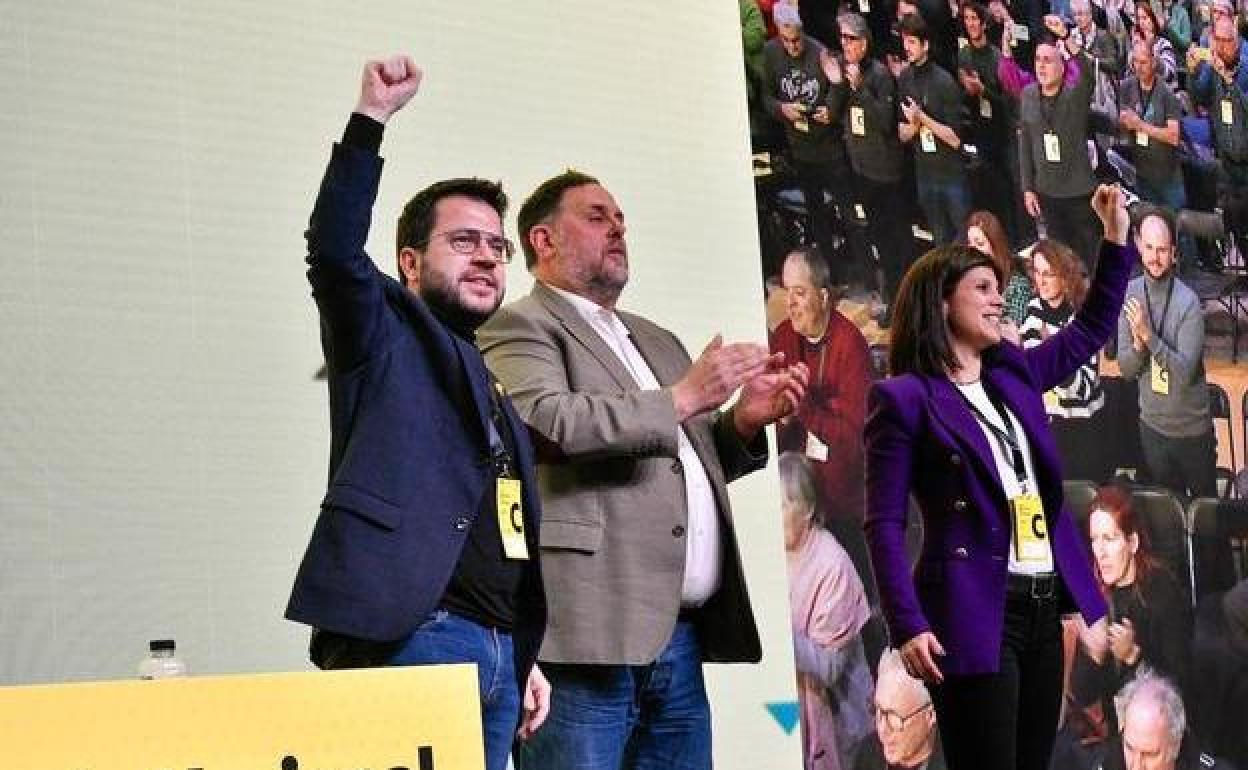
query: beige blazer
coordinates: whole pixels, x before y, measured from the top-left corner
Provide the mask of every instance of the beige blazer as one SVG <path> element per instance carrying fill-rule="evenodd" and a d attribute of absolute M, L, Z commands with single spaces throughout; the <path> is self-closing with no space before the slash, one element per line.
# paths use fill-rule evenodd
<path fill-rule="evenodd" d="M 548 607 L 548 629 L 538 658 L 547 662 L 638 665 L 653 662 L 666 644 L 678 617 L 685 556 L 686 505 L 683 472 L 678 456 L 677 420 L 669 387 L 683 376 L 692 360 L 675 335 L 636 315 L 616 311 L 664 389 L 642 392 L 616 355 L 569 302 L 538 282 L 529 295 L 501 309 L 478 333 L 478 342 L 492 371 L 507 389 L 536 446 L 543 515 L 540 544 Z M 697 416 L 685 424 L 691 443 L 704 464 L 717 501 L 723 542 L 720 589 L 694 616 L 705 661 L 759 661 L 761 647 L 744 580 L 726 483 L 767 463 L 767 442 L 763 432 L 748 446 L 743 445 L 732 426 L 730 413 Z"/>

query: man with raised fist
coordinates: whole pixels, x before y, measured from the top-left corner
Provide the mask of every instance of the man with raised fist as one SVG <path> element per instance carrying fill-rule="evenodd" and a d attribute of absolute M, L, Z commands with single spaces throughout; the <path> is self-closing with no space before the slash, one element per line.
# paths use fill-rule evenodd
<path fill-rule="evenodd" d="M 537 557 L 539 506 L 531 445 L 506 393 L 494 382 L 474 344 L 476 329 L 500 306 L 505 290 L 505 266 L 515 250 L 501 227 L 507 199 L 499 184 L 476 178 L 443 179 L 418 192 L 405 206 L 397 224 L 397 281 L 382 273 L 364 250 L 382 165 L 378 153 L 385 123 L 417 93 L 423 73 L 408 56 L 396 56 L 366 64 L 358 103 L 328 164 L 307 232 L 309 280 L 319 313 L 329 381 L 331 438 L 328 487 L 285 616 L 312 626 L 311 659 L 322 668 L 474 663 L 478 671 L 487 769 L 503 769 L 515 736 L 526 739 L 545 719 L 550 689 L 534 662 L 545 624 L 545 606 Z"/>

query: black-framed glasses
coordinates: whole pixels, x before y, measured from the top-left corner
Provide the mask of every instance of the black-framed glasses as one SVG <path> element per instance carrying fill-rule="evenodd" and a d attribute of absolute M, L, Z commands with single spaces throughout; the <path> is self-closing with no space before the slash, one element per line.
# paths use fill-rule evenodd
<path fill-rule="evenodd" d="M 427 245 L 433 238 L 444 237 L 452 250 L 459 254 L 470 255 L 477 253 L 483 242 L 494 259 L 505 264 L 512 261 L 515 251 L 514 243 L 509 239 L 501 235 L 473 228 L 458 228 L 431 234 L 421 246 Z"/>
<path fill-rule="evenodd" d="M 877 724 L 882 721 L 892 732 L 902 731 L 912 719 L 932 707 L 932 703 L 928 702 L 907 714 L 903 715 L 889 709 L 882 709 L 872 704 L 872 714 Z"/>

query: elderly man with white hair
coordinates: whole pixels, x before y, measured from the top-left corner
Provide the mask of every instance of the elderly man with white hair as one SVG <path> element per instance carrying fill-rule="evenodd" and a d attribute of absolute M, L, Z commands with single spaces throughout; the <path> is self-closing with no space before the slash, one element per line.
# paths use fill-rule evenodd
<path fill-rule="evenodd" d="M 1190 738 L 1185 741 L 1187 724 L 1185 707 L 1177 689 L 1171 682 L 1145 668 L 1122 689 L 1117 697 L 1122 728 L 1119 737 L 1108 742 L 1105 760 L 1100 770 L 1229 770 L 1227 763 L 1195 749 Z"/>
<path fill-rule="evenodd" d="M 908 673 L 898 650 L 887 649 L 879 661 L 873 707 L 877 736 L 863 741 L 854 764 L 854 770 L 945 770 L 946 766 L 930 695 L 923 682 Z"/>

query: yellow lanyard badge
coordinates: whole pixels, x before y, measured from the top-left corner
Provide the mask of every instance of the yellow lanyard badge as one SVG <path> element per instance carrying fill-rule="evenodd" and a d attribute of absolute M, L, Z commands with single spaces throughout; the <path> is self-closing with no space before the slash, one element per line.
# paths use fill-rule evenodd
<path fill-rule="evenodd" d="M 1168 396 L 1170 391 L 1169 386 L 1169 371 L 1154 360 L 1151 366 L 1151 388 L 1155 394 L 1163 396 Z"/>
<path fill-rule="evenodd" d="M 1012 515 L 1015 555 L 1019 562 L 1046 563 L 1050 553 L 1048 540 L 1047 525 L 1042 502 L 1039 496 L 1033 493 L 1024 493 L 1014 497 L 1009 500 Z"/>
<path fill-rule="evenodd" d="M 516 479 L 500 477 L 497 481 L 496 493 L 498 524 L 506 559 L 527 560 L 529 556 L 525 537 L 521 482 Z"/>

